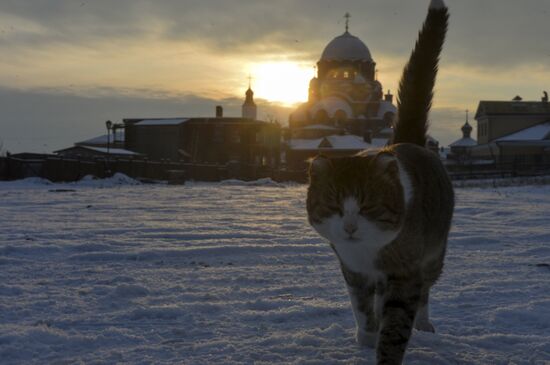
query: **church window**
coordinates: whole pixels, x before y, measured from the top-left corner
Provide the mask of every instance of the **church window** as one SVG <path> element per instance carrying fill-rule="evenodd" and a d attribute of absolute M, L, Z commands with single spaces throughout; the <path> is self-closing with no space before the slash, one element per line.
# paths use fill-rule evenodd
<path fill-rule="evenodd" d="M 349 72 L 348 71 L 344 71 L 343 75 L 345 79 L 349 79 Z"/>
<path fill-rule="evenodd" d="M 315 115 L 315 121 L 319 123 L 326 124 L 329 120 L 327 112 L 324 110 L 319 110 Z"/>

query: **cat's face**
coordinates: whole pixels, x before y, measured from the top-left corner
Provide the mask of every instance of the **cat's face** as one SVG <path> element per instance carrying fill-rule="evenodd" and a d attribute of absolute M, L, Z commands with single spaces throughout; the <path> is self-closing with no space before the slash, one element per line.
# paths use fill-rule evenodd
<path fill-rule="evenodd" d="M 404 214 L 404 198 L 399 176 L 398 162 L 392 156 L 385 154 L 376 156 L 360 156 L 332 159 L 318 157 L 312 161 L 310 169 L 310 185 L 308 191 L 307 203 L 308 217 L 311 225 L 324 237 L 333 243 L 347 243 L 376 241 L 390 237 L 396 237 L 394 233 L 399 230 Z"/>

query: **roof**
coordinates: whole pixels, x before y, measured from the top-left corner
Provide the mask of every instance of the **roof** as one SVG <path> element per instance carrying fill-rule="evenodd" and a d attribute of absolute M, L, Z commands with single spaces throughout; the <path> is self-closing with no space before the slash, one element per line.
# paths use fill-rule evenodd
<path fill-rule="evenodd" d="M 116 132 L 116 139 L 115 137 L 114 139 L 112 134 L 109 136 L 106 134 L 95 137 L 90 139 L 75 143 L 77 145 L 105 145 L 109 142 L 108 141 L 112 143 L 116 140 L 116 142 L 124 142 L 125 138 L 124 130 L 120 130 Z"/>
<path fill-rule="evenodd" d="M 340 129 L 332 126 L 321 124 L 316 124 L 314 125 L 309 125 L 301 128 L 301 129 L 308 130 L 338 130 Z"/>
<path fill-rule="evenodd" d="M 355 135 L 333 135 L 322 138 L 314 139 L 291 139 L 288 143 L 289 147 L 294 150 L 317 150 L 321 149 L 332 150 L 362 150 L 372 148 L 382 148 L 387 144 L 388 140 L 384 138 L 373 138 L 371 143 L 366 143 L 362 137 Z"/>
<path fill-rule="evenodd" d="M 383 119 L 386 113 L 390 113 L 397 114 L 397 110 L 396 106 L 392 103 L 388 101 L 383 100 L 379 102 L 379 106 L 376 118 Z"/>
<path fill-rule="evenodd" d="M 123 119 L 124 123 L 128 125 L 139 126 L 176 126 L 184 123 L 188 124 L 195 123 L 200 123 L 233 124 L 238 123 L 255 124 L 273 126 L 277 126 L 276 123 L 239 117 L 181 117 L 179 118 L 148 118 L 144 119 L 136 118 L 129 118 Z"/>
<path fill-rule="evenodd" d="M 321 56 L 321 60 L 332 61 L 355 60 L 373 61 L 369 50 L 365 44 L 357 37 L 352 35 L 346 31 L 345 33 L 333 39 L 325 48 Z"/>
<path fill-rule="evenodd" d="M 462 138 L 450 144 L 450 147 L 468 147 L 475 146 L 477 145 L 477 141 L 469 137 L 465 137 L 467 138 Z"/>
<path fill-rule="evenodd" d="M 137 126 L 162 126 L 179 125 L 189 120 L 190 119 L 184 118 L 176 118 L 174 119 L 145 119 L 134 124 Z"/>
<path fill-rule="evenodd" d="M 500 138 L 496 139 L 495 142 L 521 141 L 539 141 L 546 140 L 550 139 L 550 121 L 548 121 L 522 130 Z"/>
<path fill-rule="evenodd" d="M 550 117 L 550 103 L 538 101 L 480 101 L 475 118 L 477 119 L 482 115 L 495 115 L 508 114 L 515 115 L 544 114 L 548 114 Z"/>
<path fill-rule="evenodd" d="M 123 149 L 117 148 L 109 148 L 109 149 L 102 147 L 96 147 L 81 145 L 77 145 L 75 146 L 56 151 L 53 153 L 58 153 L 68 151 L 74 149 L 83 149 L 99 153 L 100 154 L 121 155 L 134 156 L 138 156 L 142 154 L 131 151 Z"/>

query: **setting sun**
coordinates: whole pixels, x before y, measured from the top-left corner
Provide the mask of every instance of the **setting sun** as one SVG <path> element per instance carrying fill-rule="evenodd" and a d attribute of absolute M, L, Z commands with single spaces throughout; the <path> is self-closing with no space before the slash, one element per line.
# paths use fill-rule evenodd
<path fill-rule="evenodd" d="M 251 66 L 252 86 L 256 96 L 272 102 L 278 102 L 288 106 L 298 103 L 307 101 L 309 80 L 313 77 L 313 68 L 309 66 L 292 62 L 270 62 L 266 63 L 255 64 Z"/>

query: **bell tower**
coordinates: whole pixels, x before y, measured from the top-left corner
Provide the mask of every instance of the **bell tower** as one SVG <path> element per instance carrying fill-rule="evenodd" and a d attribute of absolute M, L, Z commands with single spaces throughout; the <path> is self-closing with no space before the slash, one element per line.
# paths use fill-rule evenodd
<path fill-rule="evenodd" d="M 257 118 L 257 107 L 254 101 L 254 93 L 251 88 L 251 77 L 249 77 L 249 87 L 245 94 L 246 95 L 245 100 L 245 101 L 242 106 L 242 118 L 256 120 Z"/>

